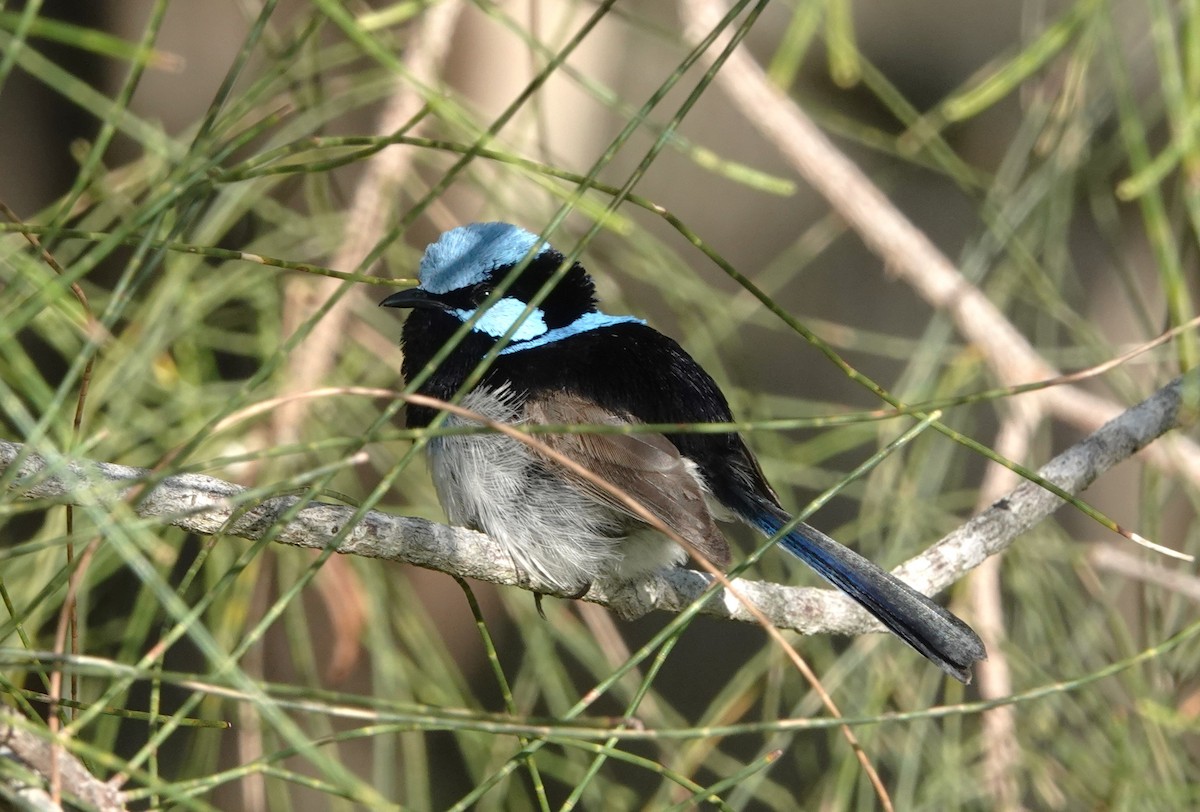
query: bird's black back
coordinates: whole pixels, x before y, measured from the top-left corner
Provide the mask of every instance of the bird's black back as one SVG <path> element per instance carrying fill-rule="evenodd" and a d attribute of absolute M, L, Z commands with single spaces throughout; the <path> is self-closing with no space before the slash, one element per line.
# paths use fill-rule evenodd
<path fill-rule="evenodd" d="M 556 343 L 498 356 L 480 385 L 495 388 L 507 384 L 515 391 L 533 397 L 561 392 L 580 396 L 608 410 L 647 424 L 725 423 L 733 420 L 727 401 L 712 377 L 672 339 L 640 323 L 626 323 L 574 335 Z M 710 489 L 720 502 L 740 514 L 753 513 L 759 506 L 754 499 L 778 506 L 770 487 L 743 439 L 736 433 L 663 432 L 683 455 L 695 462 Z M 407 381 L 424 366 L 457 326 L 457 321 L 438 312 L 412 312 L 404 330 L 404 373 Z M 493 343 L 489 337 L 470 334 L 420 389 L 421 393 L 447 400 L 453 395 Z M 427 426 L 435 411 L 409 406 L 409 426 Z"/>

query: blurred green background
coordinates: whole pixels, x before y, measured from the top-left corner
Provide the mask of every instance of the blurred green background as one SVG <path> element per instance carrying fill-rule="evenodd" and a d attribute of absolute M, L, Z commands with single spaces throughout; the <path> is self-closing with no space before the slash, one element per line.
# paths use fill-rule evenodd
<path fill-rule="evenodd" d="M 219 476 L 256 490 L 251 500 L 286 492 L 441 520 L 427 472 L 390 401 L 344 392 L 295 399 L 320 387 L 400 388 L 399 319 L 374 304 L 413 275 L 421 251 L 440 231 L 471 220 L 505 219 L 539 232 L 565 204 L 571 212 L 552 240 L 569 251 L 641 166 L 634 194 L 664 210 L 863 373 L 909 404 L 963 396 L 1004 385 L 981 351 L 870 252 L 718 83 L 709 83 L 681 31 L 690 5 L 580 2 L 138 2 L 0 4 L 0 200 L 36 232 L 57 270 L 5 218 L 0 235 L 0 437 L 43 452 Z M 875 809 L 883 802 L 808 685 L 759 628 L 699 619 L 626 672 L 620 670 L 671 618 L 621 622 L 598 607 L 550 599 L 543 622 L 526 591 L 471 584 L 486 637 L 450 575 L 224 537 L 195 537 L 132 514 L 24 500 L 0 491 L 0 694 L 32 720 L 44 716 L 69 575 L 80 570 L 75 630 L 62 694 L 91 710 L 72 724 L 72 747 L 101 778 L 127 768 L 133 806 L 204 809 L 515 808 L 655 809 L 696 804 L 711 789 L 731 809 Z M 859 3 L 834 0 L 747 6 L 730 27 L 779 88 L 800 105 L 1053 365 L 1068 371 L 1098 364 L 1195 316 L 1200 220 L 1200 11 L 1193 2 Z M 949 600 L 957 613 L 989 628 L 993 673 L 963 690 L 892 638 L 795 640 L 856 731 L 897 809 L 1188 809 L 1200 802 L 1195 568 L 1141 551 L 1069 507 L 1017 541 L 990 572 L 960 583 Z M 638 314 L 680 341 L 721 383 L 741 419 L 796 418 L 798 429 L 749 433 L 785 504 L 799 509 L 913 424 L 909 418 L 821 425 L 836 416 L 884 406 L 736 283 L 657 210 L 624 202 L 583 252 L 608 312 Z M 930 431 L 845 489 L 811 521 L 889 568 L 916 554 L 980 508 L 988 460 Z M 1196 554 L 1199 484 L 1178 465 L 1137 459 L 1104 476 L 1084 497 L 1112 519 L 1166 546 Z M 1132 405 L 1195 363 L 1195 331 L 1080 386 L 1117 404 Z M 945 423 L 989 446 L 1015 415 L 1013 398 L 991 395 L 946 410 Z M 1017 461 L 1034 468 L 1091 431 L 1086 420 L 1042 413 Z M 769 553 L 751 575 L 768 581 L 817 583 L 800 564 Z M 937 705 L 1012 698 L 1001 712 L 921 713 Z M 605 740 L 627 714 L 661 736 Z M 653 149 L 693 93 L 699 97 L 659 152 Z M 1113 548 L 1133 558 L 1132 571 L 1103 565 Z M 581 714 L 575 705 L 599 684 L 604 690 Z M 593 167 L 603 188 L 577 192 Z M 1167 586 L 1150 576 L 1165 567 L 1179 577 Z M 758 541 L 731 529 L 744 553 Z"/>

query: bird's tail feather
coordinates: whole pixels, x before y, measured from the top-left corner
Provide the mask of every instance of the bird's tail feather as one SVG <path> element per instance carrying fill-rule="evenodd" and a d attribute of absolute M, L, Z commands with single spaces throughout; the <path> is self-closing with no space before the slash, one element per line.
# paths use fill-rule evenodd
<path fill-rule="evenodd" d="M 964 683 L 970 683 L 972 663 L 986 658 L 986 651 L 978 635 L 964 622 L 925 596 L 855 552 L 807 524 L 801 523 L 779 541 L 782 546 L 810 566 L 822 577 L 862 606 L 895 634 L 950 675 Z M 761 506 L 765 510 L 750 522 L 767 535 L 775 535 L 791 518 L 780 508 Z"/>

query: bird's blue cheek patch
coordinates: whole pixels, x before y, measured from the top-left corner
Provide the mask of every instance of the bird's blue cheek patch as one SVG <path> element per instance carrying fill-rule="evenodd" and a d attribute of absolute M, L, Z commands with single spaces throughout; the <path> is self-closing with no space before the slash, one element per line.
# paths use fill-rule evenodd
<path fill-rule="evenodd" d="M 504 297 L 488 308 L 479 321 L 475 323 L 474 330 L 485 333 L 496 338 L 503 336 L 515 323 L 526 307 L 526 303 L 512 297 Z M 534 309 L 523 321 L 510 340 L 518 342 L 533 339 L 546 333 L 548 329 L 541 309 Z M 465 322 L 476 312 L 458 309 L 451 312 Z"/>

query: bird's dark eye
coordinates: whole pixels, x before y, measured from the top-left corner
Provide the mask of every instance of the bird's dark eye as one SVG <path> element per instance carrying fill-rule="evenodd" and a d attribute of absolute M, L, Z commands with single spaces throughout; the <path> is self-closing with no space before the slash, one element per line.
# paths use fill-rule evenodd
<path fill-rule="evenodd" d="M 493 291 L 492 287 L 485 285 L 478 285 L 471 293 L 471 301 L 473 305 L 478 306 L 490 297 Z"/>

